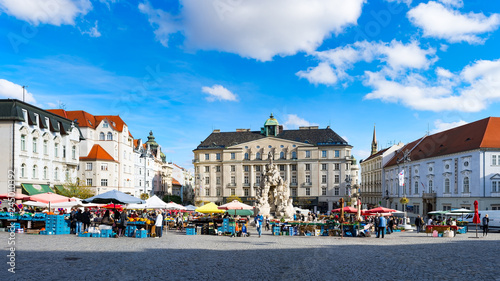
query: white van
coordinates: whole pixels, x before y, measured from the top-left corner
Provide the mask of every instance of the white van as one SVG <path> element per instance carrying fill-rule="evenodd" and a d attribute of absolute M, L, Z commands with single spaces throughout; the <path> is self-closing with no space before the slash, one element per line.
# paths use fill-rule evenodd
<path fill-rule="evenodd" d="M 489 230 L 496 230 L 500 231 L 500 210 L 480 210 L 478 211 L 481 221 L 481 223 L 478 225 L 482 225 L 482 219 L 486 214 L 488 214 L 489 222 Z M 464 220 L 469 222 L 469 224 L 472 224 L 474 213 L 470 213 L 468 214 L 464 214 Z"/>

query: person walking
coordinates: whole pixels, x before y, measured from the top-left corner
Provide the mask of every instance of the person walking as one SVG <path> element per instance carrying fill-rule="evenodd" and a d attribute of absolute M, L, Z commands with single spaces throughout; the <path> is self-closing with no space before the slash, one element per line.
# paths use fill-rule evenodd
<path fill-rule="evenodd" d="M 379 230 L 380 218 L 380 214 L 377 214 L 374 219 L 374 226 L 375 228 L 376 238 L 379 238 Z"/>
<path fill-rule="evenodd" d="M 376 236 L 378 239 L 381 235 L 381 238 L 384 238 L 386 228 L 387 224 L 387 220 L 384 216 L 380 216 L 379 220 L 379 224 L 378 229 L 380 234 Z"/>
<path fill-rule="evenodd" d="M 85 208 L 83 213 L 82 216 L 83 227 L 83 231 L 87 231 L 91 223 L 91 218 L 92 216 L 88 208 Z"/>
<path fill-rule="evenodd" d="M 488 235 L 489 225 L 489 218 L 487 213 L 484 218 L 483 216 L 482 222 L 483 230 L 483 236 L 487 236 Z"/>
<path fill-rule="evenodd" d="M 262 229 L 263 216 L 259 213 L 258 214 L 255 218 L 255 221 L 258 234 L 259 238 L 261 237 Z"/>
<path fill-rule="evenodd" d="M 418 215 L 416 219 L 415 217 L 415 224 L 417 232 L 418 233 L 422 232 L 421 231 L 421 228 L 423 224 L 423 222 L 422 218 Z"/>
<path fill-rule="evenodd" d="M 127 227 L 128 223 L 128 219 L 127 210 L 125 209 L 124 208 L 122 212 L 120 215 L 120 222 L 118 226 L 119 233 L 117 234 L 120 236 L 125 236 L 125 231 Z"/>
<path fill-rule="evenodd" d="M 266 216 L 265 221 L 265 230 L 268 231 L 270 230 L 270 221 L 269 216 Z"/>
<path fill-rule="evenodd" d="M 163 216 L 161 212 L 159 211 L 158 210 L 155 223 L 156 229 L 156 237 L 154 238 L 160 238 L 162 237 L 163 223 Z"/>
<path fill-rule="evenodd" d="M 75 234 L 78 235 L 78 233 L 82 232 L 83 218 L 83 214 L 81 209 L 78 209 L 77 213 L 75 215 L 76 221 L 76 225 Z"/>

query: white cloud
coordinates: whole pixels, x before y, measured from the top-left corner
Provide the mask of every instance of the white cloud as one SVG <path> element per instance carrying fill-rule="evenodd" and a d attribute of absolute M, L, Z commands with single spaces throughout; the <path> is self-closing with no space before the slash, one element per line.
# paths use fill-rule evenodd
<path fill-rule="evenodd" d="M 463 1 L 461 0 L 437 0 L 440 2 L 444 4 L 452 7 L 456 7 L 458 8 L 463 7 Z"/>
<path fill-rule="evenodd" d="M 23 101 L 23 90 L 22 86 L 14 83 L 10 81 L 4 79 L 0 79 L 0 97 L 6 98 L 17 99 Z M 28 103 L 36 104 L 36 101 L 32 93 L 28 92 L 25 88 L 24 100 Z"/>
<path fill-rule="evenodd" d="M 375 89 L 364 97 L 367 99 L 379 99 L 386 102 L 401 103 L 410 108 L 418 110 L 443 111 L 452 110 L 467 112 L 476 112 L 485 109 L 490 103 L 500 101 L 500 59 L 493 61 L 484 60 L 475 62 L 465 67 L 459 74 L 454 74 L 445 69 L 439 68 L 436 69 L 438 78 L 434 81 L 430 81 L 423 77 L 414 73 L 394 79 L 388 79 L 382 72 L 366 72 L 368 80 L 363 83 Z"/>
<path fill-rule="evenodd" d="M 101 34 L 98 29 L 98 22 L 96 19 L 95 24 L 93 27 L 91 27 L 89 31 L 81 31 L 82 34 L 87 34 L 91 37 L 100 37 L 101 35 Z"/>
<path fill-rule="evenodd" d="M 119 1 L 117 0 L 99 0 L 99 2 L 100 2 L 107 6 L 108 9 L 111 9 L 111 6 L 110 5 L 115 3 Z"/>
<path fill-rule="evenodd" d="M 283 123 L 284 129 L 296 129 L 302 126 L 318 126 L 318 124 L 309 122 L 295 114 L 288 114 L 286 118 L 286 121 Z"/>
<path fill-rule="evenodd" d="M 371 151 L 365 150 L 361 150 L 353 149 L 352 154 L 358 161 L 362 159 L 365 159 L 369 157 L 371 153 Z"/>
<path fill-rule="evenodd" d="M 333 70 L 328 63 L 322 62 L 316 67 L 311 67 L 304 71 L 300 71 L 296 73 L 299 77 L 307 79 L 310 83 L 317 85 L 319 84 L 332 85 L 336 84 L 337 80 L 338 80 L 336 75 Z"/>
<path fill-rule="evenodd" d="M 182 31 L 185 37 L 185 46 L 188 48 L 206 50 L 216 50 L 233 53 L 262 61 L 268 61 L 277 55 L 284 56 L 293 55 L 301 51 L 312 53 L 327 38 L 334 34 L 340 34 L 348 25 L 355 25 L 361 13 L 361 9 L 365 0 L 312 0 L 308 1 L 294 0 L 278 0 L 226 1 L 218 0 L 212 1 L 180 0 L 180 12 L 178 20 L 182 21 Z M 149 21 L 153 25 L 157 39 L 165 45 L 170 35 L 180 30 L 173 16 L 161 10 L 154 10 L 148 2 L 139 5 L 139 9 L 149 16 Z"/>
<path fill-rule="evenodd" d="M 439 119 L 434 122 L 435 129 L 431 131 L 431 134 L 433 134 L 447 130 L 453 128 L 467 124 L 469 122 L 466 122 L 462 120 L 456 122 L 452 122 L 446 123 Z"/>
<path fill-rule="evenodd" d="M 391 2 L 404 3 L 408 6 L 410 6 L 410 5 L 412 2 L 412 0 L 384 0 L 387 2 Z"/>
<path fill-rule="evenodd" d="M 214 85 L 211 87 L 202 87 L 202 92 L 205 93 L 209 95 L 206 99 L 211 102 L 218 100 L 221 101 L 225 101 L 223 100 L 230 101 L 237 101 L 237 96 L 227 89 L 220 85 Z"/>
<path fill-rule="evenodd" d="M 463 14 L 456 10 L 454 10 L 450 7 L 445 7 L 443 4 L 432 1 L 426 3 L 422 3 L 408 12 L 407 15 L 410 21 L 415 25 L 423 29 L 423 35 L 426 37 L 432 37 L 446 40 L 453 43 L 464 41 L 470 43 L 483 43 L 485 39 L 478 37 L 478 35 L 496 30 L 500 24 L 500 14 L 493 14 L 488 17 L 481 13 L 475 13 L 471 12 L 467 14 Z M 450 5 L 455 4 L 455 6 L 459 5 L 458 1 L 447 0 L 449 1 L 440 1 Z"/>
<path fill-rule="evenodd" d="M 167 47 L 169 38 L 170 35 L 179 31 L 180 27 L 175 21 L 174 17 L 168 13 L 160 9 L 154 9 L 148 1 L 144 3 L 140 3 L 138 7 L 140 11 L 148 16 L 149 23 L 153 26 L 156 37 L 160 42 L 163 46 Z"/>
<path fill-rule="evenodd" d="M 422 49 L 416 41 L 405 44 L 404 43 L 394 40 L 389 43 L 383 42 L 371 42 L 363 41 L 329 50 L 312 53 L 320 62 L 317 67 L 310 68 L 305 71 L 300 71 L 296 73 L 299 77 L 308 79 L 310 83 L 332 85 L 342 80 L 351 78 L 347 73 L 349 69 L 353 68 L 356 63 L 364 61 L 370 63 L 375 60 L 382 62 L 382 68 L 383 72 L 390 76 L 395 76 L 409 69 L 428 69 L 430 65 L 437 60 L 435 54 L 436 50 L 431 48 L 427 49 Z"/>
<path fill-rule="evenodd" d="M 34 25 L 42 23 L 59 26 L 65 24 L 74 25 L 75 18 L 81 15 L 86 15 L 92 8 L 92 3 L 88 0 L 53 0 L 49 1 L 31 0 L 0 0 L 0 11 L 13 16 L 18 19 L 26 21 Z"/>

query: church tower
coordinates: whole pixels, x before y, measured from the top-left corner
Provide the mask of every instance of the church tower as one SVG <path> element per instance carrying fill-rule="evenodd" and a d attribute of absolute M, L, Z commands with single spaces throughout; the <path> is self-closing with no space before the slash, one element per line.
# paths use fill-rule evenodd
<path fill-rule="evenodd" d="M 371 155 L 373 155 L 377 153 L 377 149 L 378 145 L 376 138 L 376 132 L 375 127 L 374 125 L 373 137 L 371 147 Z"/>

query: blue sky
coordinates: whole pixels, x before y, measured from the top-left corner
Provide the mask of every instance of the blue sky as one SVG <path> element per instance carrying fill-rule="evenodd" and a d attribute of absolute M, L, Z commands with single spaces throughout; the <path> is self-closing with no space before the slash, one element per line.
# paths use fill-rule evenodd
<path fill-rule="evenodd" d="M 271 112 L 288 130 L 308 125 L 329 126 L 354 146 L 353 153 L 358 160 L 368 157 L 374 124 L 381 149 L 395 142 L 410 142 L 424 135 L 490 116 L 498 116 L 500 95 L 500 1 L 437 0 L 433 1 L 361 0 L 182 0 L 178 1 L 78 0 L 0 0 L 0 93 L 0 98 L 22 98 L 22 85 L 28 85 L 27 101 L 46 109 L 63 106 L 68 110 L 84 110 L 95 115 L 120 115 L 128 125 L 135 138 L 144 138 L 152 129 L 168 160 L 191 169 L 192 150 L 214 130 L 231 131 L 240 128 L 259 130 Z"/>

